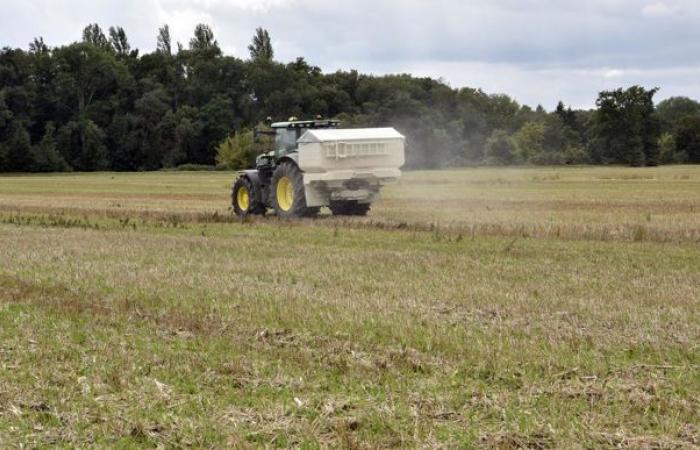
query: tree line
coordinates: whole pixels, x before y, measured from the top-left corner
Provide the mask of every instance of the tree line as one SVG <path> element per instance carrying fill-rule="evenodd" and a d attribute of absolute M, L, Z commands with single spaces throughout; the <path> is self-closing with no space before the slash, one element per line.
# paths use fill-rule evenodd
<path fill-rule="evenodd" d="M 451 87 L 438 80 L 403 75 L 369 76 L 353 70 L 325 74 L 302 57 L 288 63 L 276 62 L 268 31 L 258 28 L 249 47 L 249 60 L 224 55 L 210 27 L 200 23 L 187 45 L 173 44 L 167 24 L 157 31 L 155 52 L 144 54 L 132 48 L 123 27 L 110 27 L 106 32 L 96 23 L 84 28 L 81 42 L 51 48 L 40 38 L 33 39 L 27 50 L 4 47 L 0 52 L 0 172 L 86 171 L 105 170 L 131 171 L 193 166 L 215 166 L 237 169 L 249 165 L 254 152 L 249 130 L 269 117 L 284 120 L 289 117 L 312 118 L 318 115 L 339 119 L 348 127 L 393 126 L 407 136 L 407 166 L 411 168 L 436 168 L 475 164 L 607 164 L 650 165 L 670 163 L 700 163 L 700 102 L 680 96 L 654 104 L 656 90 L 636 86 L 600 93 L 594 110 L 573 110 L 560 103 L 553 112 L 521 105 L 507 95 L 489 95 L 478 89 Z"/>

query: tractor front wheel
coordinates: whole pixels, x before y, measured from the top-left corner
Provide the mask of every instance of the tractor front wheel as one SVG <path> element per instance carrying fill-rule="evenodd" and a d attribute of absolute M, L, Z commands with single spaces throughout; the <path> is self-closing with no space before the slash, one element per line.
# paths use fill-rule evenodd
<path fill-rule="evenodd" d="M 300 169 L 293 163 L 289 161 L 284 161 L 275 170 L 272 176 L 271 185 L 271 194 L 273 207 L 278 217 L 287 219 L 308 216 L 318 212 L 318 208 L 310 208 L 306 206 L 305 192 L 303 181 L 303 175 Z"/>
<path fill-rule="evenodd" d="M 256 191 L 255 186 L 247 177 L 243 176 L 237 179 L 234 184 L 232 190 L 232 205 L 234 212 L 238 217 L 243 218 L 251 214 L 264 214 L 266 209 L 260 198 L 260 193 Z"/>

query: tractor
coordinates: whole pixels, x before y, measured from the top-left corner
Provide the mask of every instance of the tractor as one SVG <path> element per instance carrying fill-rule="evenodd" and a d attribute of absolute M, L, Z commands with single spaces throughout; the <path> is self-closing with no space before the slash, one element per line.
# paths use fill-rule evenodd
<path fill-rule="evenodd" d="M 404 164 L 404 137 L 393 128 L 342 129 L 338 120 L 316 120 L 306 121 L 291 120 L 287 122 L 272 123 L 268 131 L 255 130 L 255 140 L 260 135 L 274 136 L 274 149 L 256 157 L 255 169 L 241 171 L 232 188 L 232 205 L 234 213 L 241 218 L 251 215 L 263 215 L 271 208 L 278 217 L 285 219 L 316 216 L 322 207 L 328 207 L 334 215 L 364 216 L 369 212 L 371 204 L 379 197 L 381 187 L 387 183 L 397 180 L 401 175 L 400 167 Z"/>

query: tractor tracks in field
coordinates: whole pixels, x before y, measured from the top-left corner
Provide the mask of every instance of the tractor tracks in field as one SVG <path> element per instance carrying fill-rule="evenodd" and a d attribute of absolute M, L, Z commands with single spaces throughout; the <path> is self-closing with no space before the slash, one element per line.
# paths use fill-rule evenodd
<path fill-rule="evenodd" d="M 642 223 L 545 223 L 512 221 L 506 222 L 477 222 L 404 221 L 375 217 L 341 217 L 324 215 L 311 219 L 283 220 L 273 216 L 237 218 L 226 212 L 171 212 L 161 211 L 64 208 L 39 207 L 15 208 L 0 204 L 0 224 L 54 228 L 76 228 L 88 230 L 139 230 L 144 231 L 170 229 L 193 230 L 205 236 L 204 228 L 208 225 L 224 225 L 229 224 L 233 227 L 255 227 L 287 229 L 305 229 L 332 230 L 336 236 L 340 230 L 357 230 L 412 233 L 441 242 L 454 242 L 481 237 L 500 237 L 512 239 L 554 239 L 580 241 L 617 242 L 647 242 L 681 244 L 700 244 L 700 227 L 668 227 Z"/>

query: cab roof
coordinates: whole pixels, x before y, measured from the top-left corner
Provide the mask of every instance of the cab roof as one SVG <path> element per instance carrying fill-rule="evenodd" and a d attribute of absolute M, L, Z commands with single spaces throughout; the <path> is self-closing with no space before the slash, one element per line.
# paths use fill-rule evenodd
<path fill-rule="evenodd" d="M 347 142 L 356 141 L 374 141 L 397 140 L 403 140 L 406 138 L 393 128 L 366 128 L 364 129 L 329 129 L 309 130 L 304 133 L 297 142 L 302 143 L 331 142 L 345 141 Z"/>
<path fill-rule="evenodd" d="M 341 122 L 337 120 L 312 120 L 310 121 L 298 121 L 280 122 L 272 123 L 271 126 L 273 128 L 286 128 L 290 129 L 305 128 L 332 128 L 337 127 Z"/>

